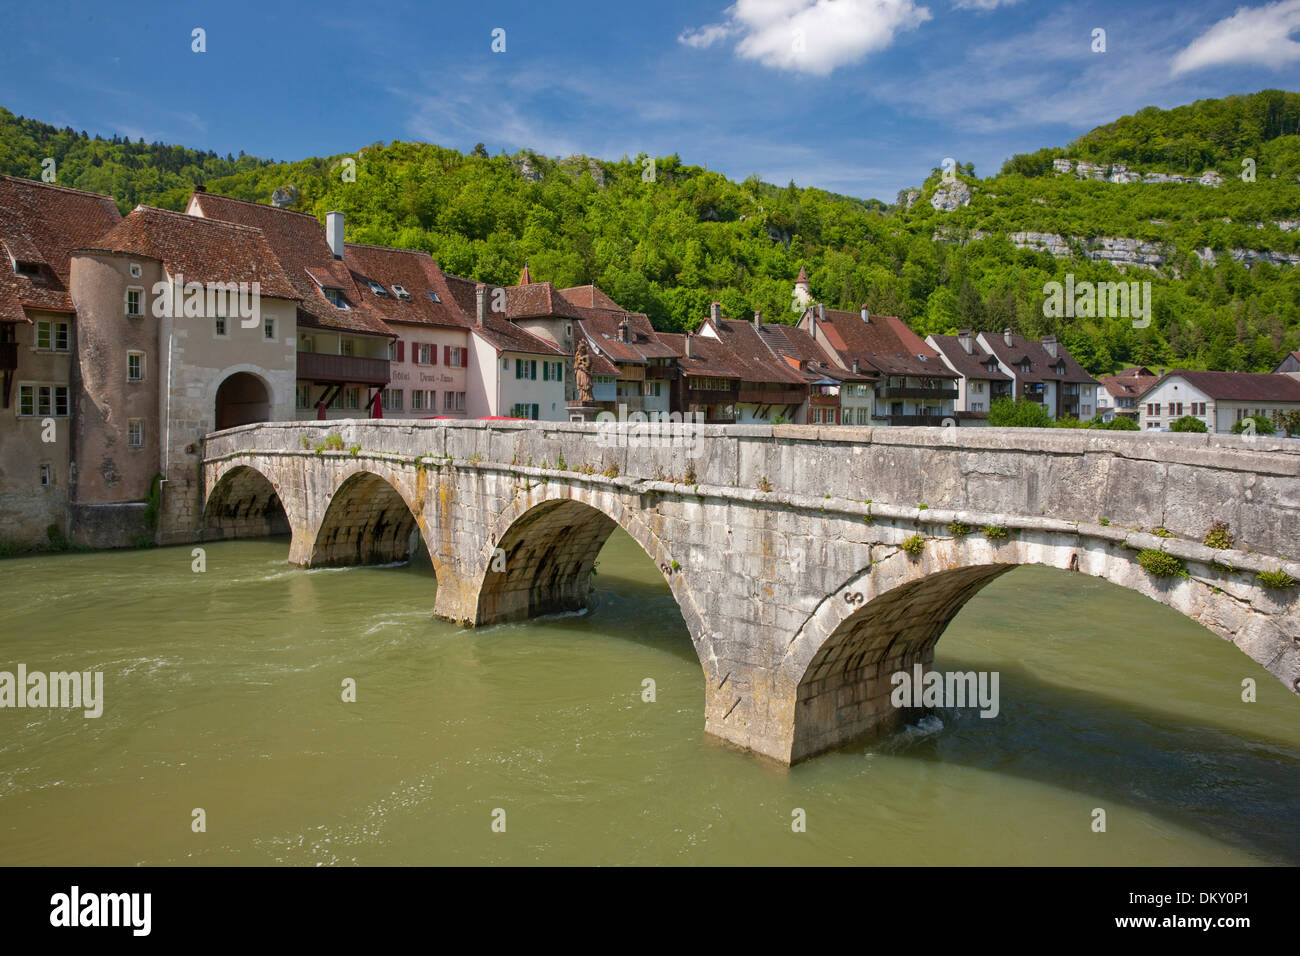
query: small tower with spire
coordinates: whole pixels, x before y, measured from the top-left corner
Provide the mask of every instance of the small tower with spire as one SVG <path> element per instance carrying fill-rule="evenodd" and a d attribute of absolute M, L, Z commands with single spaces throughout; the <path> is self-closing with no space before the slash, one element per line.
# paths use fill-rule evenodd
<path fill-rule="evenodd" d="M 517 284 L 520 286 L 531 284 L 532 280 L 526 259 Z"/>
<path fill-rule="evenodd" d="M 813 300 L 809 279 L 806 268 L 801 266 L 793 290 L 793 302 L 801 309 L 811 304 Z"/>

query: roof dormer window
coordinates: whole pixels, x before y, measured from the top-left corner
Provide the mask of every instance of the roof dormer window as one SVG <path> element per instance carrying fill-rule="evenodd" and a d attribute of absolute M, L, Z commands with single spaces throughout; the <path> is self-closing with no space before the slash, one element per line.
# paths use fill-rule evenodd
<path fill-rule="evenodd" d="M 375 296 L 386 297 L 387 295 L 387 291 L 383 285 L 375 281 L 371 280 L 368 283 L 370 289 Z"/>
<path fill-rule="evenodd" d="M 393 292 L 399 299 L 410 300 L 410 294 L 403 286 L 394 284 L 392 287 Z"/>
<path fill-rule="evenodd" d="M 15 274 L 33 278 L 40 276 L 40 267 L 38 263 L 15 261 Z"/>
<path fill-rule="evenodd" d="M 427 294 L 431 300 L 435 303 L 441 303 L 440 298 L 436 292 L 430 290 Z"/>
<path fill-rule="evenodd" d="M 342 297 L 339 289 L 331 287 L 325 287 L 323 291 L 328 301 L 337 308 L 342 309 L 350 309 L 346 302 Z"/>

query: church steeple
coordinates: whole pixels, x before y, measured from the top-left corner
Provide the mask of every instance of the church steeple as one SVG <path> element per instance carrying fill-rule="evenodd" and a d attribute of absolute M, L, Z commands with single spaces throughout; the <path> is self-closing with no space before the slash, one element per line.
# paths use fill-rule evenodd
<path fill-rule="evenodd" d="M 530 284 L 532 281 L 526 259 L 517 284 L 521 286 Z"/>

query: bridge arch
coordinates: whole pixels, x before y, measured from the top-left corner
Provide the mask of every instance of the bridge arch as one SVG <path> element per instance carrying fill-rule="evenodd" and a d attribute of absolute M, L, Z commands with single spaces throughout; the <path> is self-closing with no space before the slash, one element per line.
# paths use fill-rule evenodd
<path fill-rule="evenodd" d="M 229 461 L 226 468 L 211 477 L 212 483 L 205 500 L 202 521 L 202 538 L 258 537 L 290 533 L 292 525 L 281 489 L 268 475 L 249 464 Z"/>
<path fill-rule="evenodd" d="M 478 557 L 478 589 L 474 601 L 474 625 L 484 625 L 588 607 L 594 562 L 615 527 L 621 527 L 640 547 L 665 578 L 681 612 L 697 654 L 705 669 L 714 658 L 711 637 L 689 583 L 663 537 L 643 517 L 644 513 L 627 505 L 618 491 L 599 486 L 551 481 L 533 487 L 526 495 L 516 496 L 494 521 L 487 542 Z"/>
<path fill-rule="evenodd" d="M 875 545 L 873 553 L 882 555 L 820 603 L 791 643 L 781 664 L 781 681 L 793 686 L 790 763 L 859 738 L 895 730 L 906 715 L 892 706 L 890 674 L 933 662 L 935 645 L 960 609 L 988 583 L 1019 566 L 1038 565 L 1088 574 L 1136 592 L 1176 610 L 1232 644 L 1274 674 L 1294 670 L 1285 661 L 1297 657 L 1296 644 L 1300 639 L 1300 613 L 1279 614 L 1277 608 L 1257 608 L 1261 589 L 1198 576 L 1194 569 L 1189 577 L 1153 578 L 1138 564 L 1135 553 L 1120 546 L 1106 547 L 1063 535 L 1029 535 L 996 543 L 978 536 L 929 540 L 918 559 L 891 545 Z"/>
<path fill-rule="evenodd" d="M 310 554 L 303 563 L 312 567 L 388 564 L 406 561 L 411 557 L 413 535 L 418 530 L 428 548 L 422 499 L 394 469 L 381 474 L 362 461 L 338 469 L 327 505 L 311 540 Z M 439 563 L 434 559 L 435 574 Z"/>

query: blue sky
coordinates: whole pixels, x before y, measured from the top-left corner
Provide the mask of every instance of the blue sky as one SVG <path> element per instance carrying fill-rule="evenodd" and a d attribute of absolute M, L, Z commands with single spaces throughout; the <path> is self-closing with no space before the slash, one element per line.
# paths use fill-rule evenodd
<path fill-rule="evenodd" d="M 1034 0 L 744 0 L 734 3 L 679 0 L 415 3 L 320 0 L 312 4 L 49 2 L 6 10 L 7 53 L 0 65 L 0 104 L 19 114 L 108 136 L 116 134 L 285 160 L 344 153 L 378 141 L 421 140 L 468 151 L 480 140 L 494 153 L 527 147 L 552 156 L 580 152 L 603 158 L 672 153 L 740 180 L 747 175 L 891 201 L 899 189 L 918 183 L 948 155 L 990 174 L 1011 154 L 1065 143 L 1094 126 L 1147 105 L 1163 106 L 1271 87 L 1300 89 L 1300 1 L 1057 2 Z M 191 30 L 206 31 L 206 53 L 192 52 Z M 491 51 L 495 28 L 505 29 L 505 53 Z M 1095 29 L 1105 30 L 1106 52 L 1093 52 Z"/>

